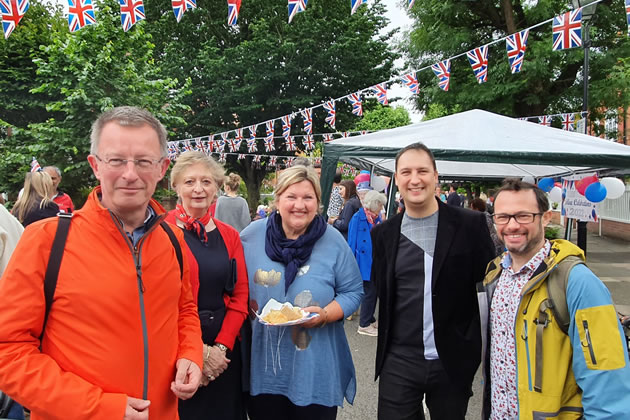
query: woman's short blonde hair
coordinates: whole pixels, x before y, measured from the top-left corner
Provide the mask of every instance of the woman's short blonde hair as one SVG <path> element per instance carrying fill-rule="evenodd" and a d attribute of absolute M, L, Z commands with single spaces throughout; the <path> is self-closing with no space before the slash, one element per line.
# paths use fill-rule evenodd
<path fill-rule="evenodd" d="M 202 165 L 207 169 L 218 188 L 221 188 L 225 179 L 225 172 L 223 166 L 221 165 L 212 158 L 201 152 L 193 151 L 189 151 L 181 154 L 177 159 L 171 171 L 171 185 L 173 189 L 175 189 L 183 173 L 192 166 L 198 164 Z"/>
<path fill-rule="evenodd" d="M 371 211 L 376 212 L 380 210 L 381 206 L 385 206 L 387 199 L 385 195 L 379 192 L 373 190 L 369 190 L 364 196 L 362 203 L 363 206 Z"/>
<path fill-rule="evenodd" d="M 52 197 L 54 190 L 52 178 L 45 172 L 41 171 L 29 172 L 25 175 L 24 189 L 22 194 L 15 204 L 12 212 L 21 223 L 29 212 L 30 212 L 39 201 L 39 208 L 44 208 L 52 201 Z"/>
<path fill-rule="evenodd" d="M 274 194 L 275 198 L 275 203 L 276 205 L 280 195 L 284 193 L 284 191 L 292 185 L 306 180 L 311 183 L 315 192 L 318 206 L 319 207 L 321 200 L 321 188 L 319 178 L 313 167 L 308 167 L 300 165 L 296 165 L 284 170 L 279 176 Z"/>

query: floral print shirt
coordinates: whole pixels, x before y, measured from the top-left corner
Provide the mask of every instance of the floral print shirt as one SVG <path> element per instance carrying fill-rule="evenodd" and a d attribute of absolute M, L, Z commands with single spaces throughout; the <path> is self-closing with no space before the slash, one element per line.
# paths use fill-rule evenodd
<path fill-rule="evenodd" d="M 542 262 L 549 255 L 551 244 L 547 239 L 544 245 L 517 273 L 512 270 L 512 259 L 507 251 L 501 262 L 503 269 L 492 298 L 490 313 L 491 334 L 490 343 L 491 413 L 490 420 L 507 420 L 518 419 L 517 373 L 515 343 L 515 321 L 520 302 L 522 289 Z"/>

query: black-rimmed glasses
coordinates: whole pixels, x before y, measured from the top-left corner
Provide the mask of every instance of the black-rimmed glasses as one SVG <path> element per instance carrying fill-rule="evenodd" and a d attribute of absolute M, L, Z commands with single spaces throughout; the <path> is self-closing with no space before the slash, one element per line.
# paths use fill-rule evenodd
<path fill-rule="evenodd" d="M 527 213 L 523 213 L 513 214 L 514 215 L 506 214 L 494 214 L 493 217 L 494 223 L 498 225 L 505 225 L 509 223 L 510 219 L 514 218 L 517 223 L 522 224 L 527 224 L 532 223 L 537 215 L 541 215 L 544 213 Z"/>

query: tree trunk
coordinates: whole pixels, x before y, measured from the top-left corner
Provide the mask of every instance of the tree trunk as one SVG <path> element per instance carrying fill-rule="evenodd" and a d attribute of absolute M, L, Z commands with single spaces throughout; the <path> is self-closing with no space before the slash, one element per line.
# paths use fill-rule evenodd
<path fill-rule="evenodd" d="M 260 200 L 260 187 L 267 171 L 263 168 L 255 167 L 252 161 L 249 163 L 239 164 L 236 168 L 237 171 L 242 178 L 247 188 L 247 200 L 250 211 L 250 215 L 254 215 Z"/>
<path fill-rule="evenodd" d="M 505 21 L 506 27 L 508 34 L 512 34 L 518 31 L 514 19 L 514 13 L 512 4 L 512 0 L 501 0 L 501 9 L 503 10 Z"/>

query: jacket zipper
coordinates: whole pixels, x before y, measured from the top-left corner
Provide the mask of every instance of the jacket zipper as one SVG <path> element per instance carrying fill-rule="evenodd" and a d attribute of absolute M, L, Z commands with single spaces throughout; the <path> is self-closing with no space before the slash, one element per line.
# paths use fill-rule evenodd
<path fill-rule="evenodd" d="M 145 307 L 144 302 L 144 296 L 145 288 L 143 283 L 142 274 L 141 251 L 145 237 L 165 218 L 159 216 L 149 229 L 144 233 L 136 245 L 133 244 L 122 227 L 116 216 L 110 210 L 110 215 L 115 224 L 128 246 L 132 254 L 136 271 L 139 296 L 139 303 L 142 325 L 144 366 L 143 383 L 142 399 L 148 400 L 148 389 L 149 361 L 148 332 Z"/>
<path fill-rule="evenodd" d="M 588 347 L 591 359 L 591 361 L 593 365 L 597 365 L 597 364 L 591 338 L 587 319 L 582 321 L 584 327 L 586 344 L 585 346 L 584 342 L 581 343 L 583 347 Z"/>
<path fill-rule="evenodd" d="M 523 320 L 524 324 L 524 329 L 522 335 L 521 333 L 521 338 L 524 340 L 527 363 L 528 383 L 528 387 L 529 391 L 532 391 L 532 383 L 531 364 L 529 348 L 528 341 L 528 331 L 527 320 L 525 319 Z"/>

